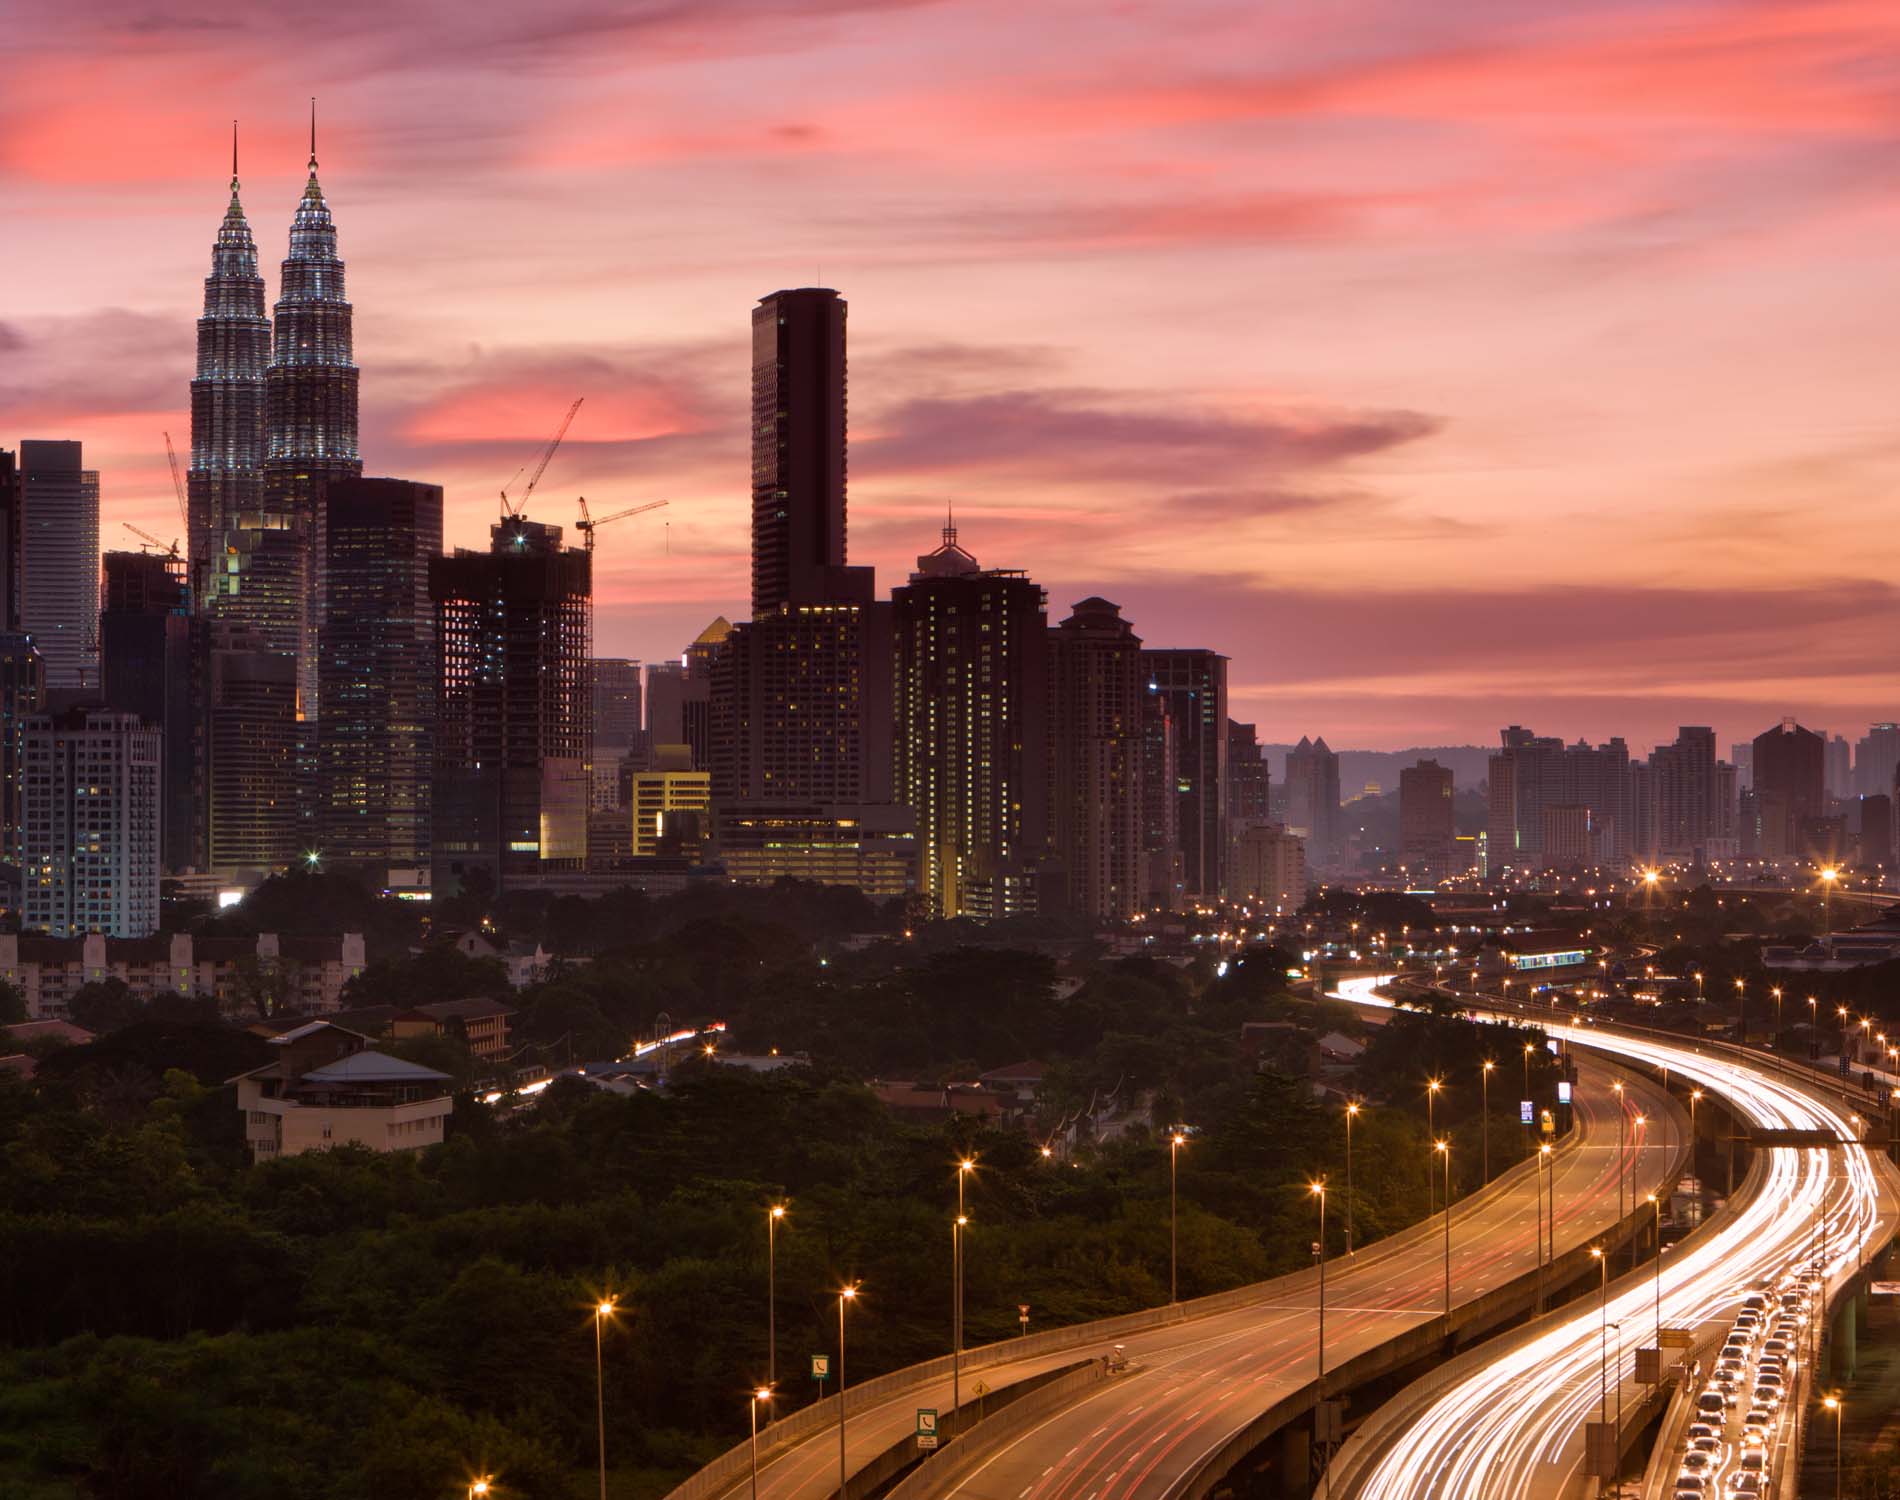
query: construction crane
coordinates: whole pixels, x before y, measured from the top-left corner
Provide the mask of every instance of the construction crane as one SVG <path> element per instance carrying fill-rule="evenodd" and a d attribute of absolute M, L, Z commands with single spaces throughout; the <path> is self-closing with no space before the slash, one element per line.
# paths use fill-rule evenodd
<path fill-rule="evenodd" d="M 182 525 L 188 535 L 190 530 L 189 510 L 186 485 L 183 479 L 171 437 L 168 431 L 164 434 L 171 475 L 179 508 Z"/>
<path fill-rule="evenodd" d="M 575 528 L 585 534 L 587 551 L 591 552 L 594 548 L 596 529 L 612 522 L 667 506 L 671 502 L 665 499 L 631 507 L 597 519 L 591 517 L 585 497 L 578 498 L 581 515 Z"/>
<path fill-rule="evenodd" d="M 168 545 L 156 536 L 129 522 L 123 522 L 124 527 L 142 540 L 174 560 L 179 558 L 179 542 L 175 539 Z"/>
<path fill-rule="evenodd" d="M 503 519 L 514 518 L 522 515 L 530 498 L 584 401 L 584 397 L 573 402 L 552 438 L 544 449 L 529 481 L 519 500 L 511 501 L 505 486 L 500 495 Z"/>

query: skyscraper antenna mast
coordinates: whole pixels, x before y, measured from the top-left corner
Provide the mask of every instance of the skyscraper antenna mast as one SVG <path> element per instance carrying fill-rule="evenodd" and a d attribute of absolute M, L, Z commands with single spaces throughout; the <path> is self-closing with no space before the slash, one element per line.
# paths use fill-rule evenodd
<path fill-rule="evenodd" d="M 310 168 L 314 171 L 317 166 L 316 139 L 316 97 L 311 95 L 310 104 Z"/>

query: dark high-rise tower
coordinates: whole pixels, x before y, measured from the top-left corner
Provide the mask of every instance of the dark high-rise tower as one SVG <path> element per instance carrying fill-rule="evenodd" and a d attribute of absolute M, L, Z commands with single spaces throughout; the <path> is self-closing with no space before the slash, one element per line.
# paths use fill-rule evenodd
<path fill-rule="evenodd" d="M 197 865 L 196 764 L 190 597 L 181 560 L 159 554 L 110 551 L 104 555 L 105 596 L 99 619 L 101 689 L 105 705 L 111 712 L 132 714 L 161 732 L 161 854 L 164 867 L 174 871 Z"/>
<path fill-rule="evenodd" d="M 44 660 L 46 688 L 89 690 L 98 688 L 96 655 L 100 572 L 99 531 L 100 488 L 98 472 L 84 468 L 81 442 L 25 440 L 20 445 L 21 545 L 18 576 L 20 629 L 32 636 Z"/>
<path fill-rule="evenodd" d="M 457 894 L 472 876 L 484 875 L 497 893 L 533 884 L 542 874 L 583 869 L 588 850 L 590 722 L 591 554 L 561 545 L 562 529 L 513 516 L 492 527 L 488 552 L 465 549 L 429 561 L 429 588 L 435 607 L 438 672 L 433 791 L 433 886 L 437 896 Z"/>
<path fill-rule="evenodd" d="M 753 311 L 752 412 L 752 614 L 758 620 L 785 603 L 817 603 L 829 597 L 829 572 L 846 561 L 846 303 L 831 289 L 803 288 L 766 295 Z"/>
<path fill-rule="evenodd" d="M 1076 604 L 1070 617 L 1049 631 L 1050 845 L 1062 868 L 1070 909 L 1092 918 L 1127 921 L 1142 905 L 1142 710 L 1145 684 L 1140 641 L 1115 604 L 1094 595 Z"/>
<path fill-rule="evenodd" d="M 290 229 L 288 258 L 282 263 L 278 301 L 274 307 L 272 359 L 266 374 L 267 440 L 263 479 L 265 507 L 288 517 L 306 565 L 298 652 L 301 707 L 305 717 L 316 718 L 315 606 L 323 591 L 321 571 L 314 561 L 315 516 L 323 486 L 329 479 L 361 476 L 358 442 L 358 372 L 353 362 L 352 309 L 345 295 L 345 265 L 338 257 L 335 225 L 318 180 L 313 113 L 309 176 Z"/>
<path fill-rule="evenodd" d="M 192 433 L 188 490 L 190 582 L 210 606 L 219 596 L 217 585 L 229 580 L 229 573 L 213 566 L 223 559 L 225 534 L 243 524 L 257 525 L 261 502 L 261 469 L 265 445 L 265 378 L 270 356 L 270 330 L 255 243 L 240 202 L 234 127 L 230 200 L 213 249 L 211 274 L 205 279 L 203 313 L 197 324 L 197 364 L 191 388 Z"/>
<path fill-rule="evenodd" d="M 1228 839 L 1228 809 L 1227 658 L 1210 650 L 1193 648 L 1145 649 L 1142 658 L 1147 694 L 1167 699 L 1167 715 L 1174 725 L 1176 751 L 1174 765 L 1184 892 L 1214 901 L 1223 893 Z"/>
<path fill-rule="evenodd" d="M 331 481 L 321 502 L 319 546 L 325 585 L 318 642 L 322 718 L 318 727 L 317 844 L 326 859 L 412 867 L 428 864 L 430 847 L 430 795 L 436 680 L 435 613 L 429 590 L 429 569 L 442 548 L 443 492 L 439 486 L 386 478 Z"/>

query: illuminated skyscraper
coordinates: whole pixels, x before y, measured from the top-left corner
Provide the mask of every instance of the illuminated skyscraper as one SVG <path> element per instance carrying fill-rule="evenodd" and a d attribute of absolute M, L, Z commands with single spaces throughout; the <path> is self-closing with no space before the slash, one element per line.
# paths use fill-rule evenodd
<path fill-rule="evenodd" d="M 1421 759 L 1414 765 L 1400 769 L 1399 780 L 1401 837 L 1400 842 L 1401 862 L 1408 873 L 1420 879 L 1440 879 L 1452 871 L 1452 844 L 1455 836 L 1454 776 L 1451 768 L 1439 764 L 1435 759 Z"/>
<path fill-rule="evenodd" d="M 22 926 L 65 937 L 97 932 L 114 937 L 145 937 L 158 929 L 160 882 L 160 731 L 131 715 L 78 706 L 57 714 L 40 714 L 25 721 L 24 750 Z"/>
<path fill-rule="evenodd" d="M 919 893 L 938 916 L 992 918 L 1037 910 L 1048 826 L 1047 627 L 1043 591 L 1020 570 L 986 570 L 957 544 L 955 527 L 945 527 L 942 547 L 919 558 L 917 571 L 892 596 L 895 673 L 895 797 L 915 812 L 920 849 Z"/>
<path fill-rule="evenodd" d="M 98 688 L 96 648 L 100 580 L 99 475 L 83 467 L 82 444 L 75 441 L 27 441 L 20 443 L 21 551 L 19 575 L 19 628 L 32 637 L 44 660 L 47 690 Z"/>
<path fill-rule="evenodd" d="M 224 566 L 225 534 L 243 524 L 258 526 L 265 438 L 266 371 L 270 357 L 270 329 L 255 243 L 240 201 L 234 130 L 230 201 L 213 248 L 211 273 L 204 282 L 203 314 L 198 321 L 196 374 L 191 386 L 192 430 L 188 486 L 190 585 L 214 604 L 223 597 L 219 587 L 235 578 Z"/>
<path fill-rule="evenodd" d="M 1222 894 L 1229 835 L 1227 809 L 1228 775 L 1227 658 L 1209 649 L 1144 649 L 1142 660 L 1148 694 L 1164 698 L 1175 737 L 1174 767 L 1182 882 L 1186 894 L 1216 901 Z"/>
<path fill-rule="evenodd" d="M 308 179 L 293 220 L 273 318 L 271 362 L 266 373 L 267 440 L 263 474 L 264 507 L 293 531 L 305 581 L 294 602 L 301 607 L 294 622 L 301 708 L 304 717 L 317 718 L 318 684 L 315 642 L 317 607 L 325 586 L 315 553 L 316 515 L 323 486 L 328 480 L 359 477 L 362 468 L 358 445 L 358 371 L 353 362 L 352 308 L 345 295 L 345 264 L 338 258 L 336 228 L 318 180 L 313 122 Z M 275 649 L 286 649 L 281 636 L 292 621 L 252 619 Z"/>

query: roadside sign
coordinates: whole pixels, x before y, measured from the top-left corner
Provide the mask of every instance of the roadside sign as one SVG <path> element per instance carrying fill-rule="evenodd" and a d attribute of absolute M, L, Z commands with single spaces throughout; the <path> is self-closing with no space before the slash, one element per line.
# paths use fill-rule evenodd
<path fill-rule="evenodd" d="M 1555 1121 L 1552 1111 L 1546 1109 L 1541 1112 L 1541 1125 L 1542 1133 L 1547 1136 L 1554 1136 L 1556 1132 Z"/>
<path fill-rule="evenodd" d="M 1662 1346 L 1693 1349 L 1697 1343 L 1693 1329 L 1667 1326 L 1660 1330 L 1660 1342 Z"/>
<path fill-rule="evenodd" d="M 1635 1352 L 1635 1364 L 1634 1377 L 1637 1382 L 1643 1384 L 1659 1384 L 1662 1377 L 1662 1350 L 1658 1347 L 1639 1347 Z"/>
<path fill-rule="evenodd" d="M 1588 1477 L 1607 1478 L 1616 1475 L 1620 1467 L 1620 1440 L 1616 1424 L 1592 1421 L 1585 1424 L 1585 1459 L 1584 1472 Z"/>
<path fill-rule="evenodd" d="M 923 1450 L 934 1450 L 938 1445 L 938 1411 L 933 1408 L 917 1408 L 916 1413 L 916 1431 L 917 1446 Z"/>
<path fill-rule="evenodd" d="M 1520 1103 L 1520 1123 L 1527 1126 L 1532 1124 L 1534 1119 L 1534 1112 L 1533 1101 L 1523 1099 Z"/>
<path fill-rule="evenodd" d="M 1559 1080 L 1557 1084 L 1557 1095 L 1559 1104 L 1568 1104 L 1572 1102 L 1572 1088 L 1569 1080 Z"/>
<path fill-rule="evenodd" d="M 822 1381 L 828 1377 L 829 1371 L 829 1356 L 825 1354 L 813 1354 L 811 1358 L 811 1373 L 813 1379 Z"/>
<path fill-rule="evenodd" d="M 972 1394 L 980 1399 L 988 1394 L 990 1390 L 986 1383 L 979 1378 L 972 1387 Z"/>

